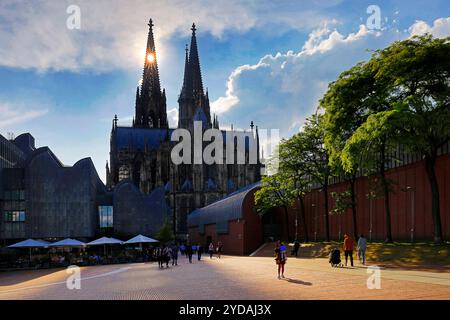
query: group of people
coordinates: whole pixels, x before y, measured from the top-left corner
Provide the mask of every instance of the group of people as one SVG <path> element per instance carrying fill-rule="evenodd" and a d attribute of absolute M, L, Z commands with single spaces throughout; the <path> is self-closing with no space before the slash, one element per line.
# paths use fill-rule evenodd
<path fill-rule="evenodd" d="M 287 259 L 287 250 L 285 245 L 281 241 L 277 241 L 276 246 L 274 251 L 275 255 L 275 261 L 277 265 L 278 269 L 278 279 L 285 278 L 284 274 L 285 266 Z M 354 266 L 353 261 L 354 242 L 353 238 L 349 235 L 345 233 L 343 246 L 345 258 L 345 266 L 347 266 L 349 258 L 352 267 Z M 364 265 L 366 264 L 366 258 L 367 240 L 362 233 L 358 239 L 357 246 L 357 250 L 360 263 Z M 293 248 L 291 255 L 297 257 L 300 246 L 300 244 L 297 239 L 294 243 Z"/>
<path fill-rule="evenodd" d="M 195 245 L 182 245 L 180 248 L 181 253 L 186 255 L 186 256 L 189 260 L 190 263 L 192 263 L 192 257 L 195 253 L 197 256 L 197 260 L 200 261 L 204 253 L 208 253 L 211 260 L 213 257 L 215 252 L 220 260 L 223 249 L 223 244 L 219 241 L 216 246 L 212 242 L 207 246 L 207 250 L 205 251 L 204 247 L 199 244 Z"/>
<path fill-rule="evenodd" d="M 172 245 L 156 247 L 153 253 L 158 263 L 158 267 L 162 269 L 164 268 L 164 263 L 167 269 L 168 267 L 169 269 L 169 262 L 172 261 L 172 266 L 178 265 L 178 255 L 179 247 L 175 244 Z"/>
<path fill-rule="evenodd" d="M 352 267 L 354 266 L 353 261 L 354 241 L 353 239 L 350 235 L 346 234 L 344 236 L 344 244 L 343 246 L 345 258 L 345 266 L 347 266 L 348 262 L 348 258 L 350 258 L 350 262 Z M 363 236 L 365 235 L 361 234 L 358 240 L 357 245 L 357 251 L 359 259 L 360 262 L 364 265 L 365 265 L 366 259 L 367 239 Z"/>
<path fill-rule="evenodd" d="M 195 245 L 188 244 L 186 245 L 183 244 L 179 246 L 175 244 L 172 245 L 157 247 L 154 249 L 153 254 L 158 263 L 159 268 L 169 267 L 169 262 L 172 261 L 172 266 L 178 265 L 178 255 L 179 251 L 182 255 L 185 255 L 189 259 L 189 263 L 192 263 L 192 258 L 195 253 L 199 262 L 202 257 L 203 253 L 205 253 L 204 247 L 199 244 Z M 219 241 L 216 246 L 212 242 L 207 246 L 208 248 L 206 252 L 209 254 L 210 259 L 212 259 L 215 253 L 220 260 L 223 249 L 223 244 Z"/>

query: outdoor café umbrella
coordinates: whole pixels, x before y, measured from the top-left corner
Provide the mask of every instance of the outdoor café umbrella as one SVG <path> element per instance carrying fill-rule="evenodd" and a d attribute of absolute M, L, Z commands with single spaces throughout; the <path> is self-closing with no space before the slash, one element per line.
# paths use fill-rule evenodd
<path fill-rule="evenodd" d="M 123 243 L 123 241 L 113 238 L 106 237 L 102 237 L 102 238 L 97 239 L 86 244 L 89 246 L 102 245 L 103 245 L 105 254 L 106 256 L 106 245 L 121 244 Z"/>
<path fill-rule="evenodd" d="M 68 238 L 54 243 L 49 244 L 49 247 L 82 247 L 86 245 L 86 244 L 80 241 L 75 239 Z"/>
<path fill-rule="evenodd" d="M 42 240 L 38 240 L 29 239 L 22 241 L 9 246 L 7 247 L 10 248 L 29 248 L 29 253 L 30 261 L 31 263 L 31 252 L 32 248 L 43 248 L 48 247 L 48 243 Z"/>
<path fill-rule="evenodd" d="M 159 242 L 159 241 L 139 234 L 139 235 L 136 236 L 132 238 L 127 241 L 124 242 L 124 244 L 135 244 L 148 243 L 152 243 Z"/>

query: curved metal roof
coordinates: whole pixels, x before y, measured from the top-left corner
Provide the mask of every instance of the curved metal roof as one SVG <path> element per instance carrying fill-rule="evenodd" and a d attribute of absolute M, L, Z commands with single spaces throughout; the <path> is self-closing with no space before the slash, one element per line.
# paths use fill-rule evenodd
<path fill-rule="evenodd" d="M 242 218 L 242 205 L 247 195 L 252 191 L 260 187 L 261 183 L 260 182 L 256 182 L 240 189 L 232 193 L 226 197 L 205 207 L 194 210 L 191 214 L 188 215 L 188 226 L 193 226 L 211 224 L 226 221 L 236 220 Z"/>

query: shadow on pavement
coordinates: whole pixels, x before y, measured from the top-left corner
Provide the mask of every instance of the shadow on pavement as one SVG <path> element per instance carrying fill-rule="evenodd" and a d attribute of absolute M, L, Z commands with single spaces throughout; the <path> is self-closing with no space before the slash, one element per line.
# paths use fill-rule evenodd
<path fill-rule="evenodd" d="M 65 269 L 61 268 L 51 268 L 53 269 L 29 270 L 24 270 L 10 271 L 0 272 L 0 288 L 6 286 L 10 286 L 19 284 L 30 281 L 56 273 Z"/>
<path fill-rule="evenodd" d="M 293 279 L 289 278 L 287 278 L 284 280 L 291 283 L 298 284 L 307 286 L 311 286 L 312 284 L 311 282 L 307 282 L 300 280 Z"/>

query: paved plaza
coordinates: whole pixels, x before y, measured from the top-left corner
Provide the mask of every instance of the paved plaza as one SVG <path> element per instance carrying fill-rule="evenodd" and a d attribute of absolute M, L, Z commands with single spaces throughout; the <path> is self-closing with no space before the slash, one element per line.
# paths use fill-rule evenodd
<path fill-rule="evenodd" d="M 156 263 L 142 263 L 81 267 L 81 289 L 68 290 L 66 284 L 67 274 L 65 269 L 0 272 L 0 299 L 222 299 L 298 299 L 450 299 L 450 273 L 446 270 L 431 272 L 394 269 L 381 269 L 381 289 L 367 289 L 367 280 L 370 275 L 365 268 L 356 264 L 355 268 L 331 268 L 326 259 L 289 258 L 286 267 L 286 279 L 278 280 L 276 276 L 276 266 L 272 257 L 243 257 L 225 256 L 221 259 L 205 257 L 202 261 L 189 264 L 185 257 L 180 257 L 178 266 L 160 270 Z"/>

